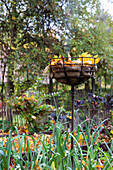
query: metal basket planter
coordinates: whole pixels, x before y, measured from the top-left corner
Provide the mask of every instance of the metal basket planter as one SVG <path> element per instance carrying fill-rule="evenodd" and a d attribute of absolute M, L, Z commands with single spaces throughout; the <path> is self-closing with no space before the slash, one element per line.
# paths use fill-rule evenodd
<path fill-rule="evenodd" d="M 73 63 L 73 66 L 69 65 L 71 66 L 64 64 L 62 65 L 56 65 L 58 66 L 51 65 L 51 71 L 52 77 L 56 79 L 59 82 L 64 84 L 73 85 L 78 85 L 85 82 L 87 80 L 91 77 L 92 77 L 93 74 L 95 70 L 95 67 L 93 66 L 85 66 L 82 64 L 77 64 L 79 65 L 75 64 L 75 66 Z"/>
<path fill-rule="evenodd" d="M 93 79 L 96 68 L 96 65 L 99 61 L 100 60 L 98 57 L 94 56 L 94 57 L 86 52 L 87 53 L 82 54 L 81 57 L 72 57 L 68 55 L 68 59 L 67 57 L 63 57 L 59 56 L 60 57 L 54 56 L 55 57 L 50 60 L 50 74 L 52 78 L 54 78 L 59 82 L 64 84 L 71 85 L 71 89 L 72 105 L 72 112 L 71 129 L 72 133 L 75 133 L 73 132 L 74 130 L 74 86 L 77 85 L 84 83 L 86 81 L 91 77 L 92 77 Z M 71 150 L 73 150 L 74 146 L 74 141 L 72 136 L 71 138 Z M 72 155 L 71 159 L 72 163 L 72 169 L 74 170 L 74 160 Z"/>

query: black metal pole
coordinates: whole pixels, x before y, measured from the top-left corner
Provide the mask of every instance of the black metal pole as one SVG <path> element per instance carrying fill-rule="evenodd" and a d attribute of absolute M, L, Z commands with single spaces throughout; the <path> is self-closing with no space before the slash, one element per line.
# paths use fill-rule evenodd
<path fill-rule="evenodd" d="M 73 133 L 71 134 L 74 134 L 73 130 L 74 132 L 74 86 L 73 84 L 71 88 L 72 102 L 72 119 L 71 130 Z M 74 146 L 74 141 L 72 136 L 71 138 L 71 150 L 73 150 Z M 73 156 L 71 157 L 72 165 L 72 170 L 74 170 L 74 163 Z"/>
<path fill-rule="evenodd" d="M 95 78 L 93 74 L 92 79 L 92 93 L 95 94 Z"/>

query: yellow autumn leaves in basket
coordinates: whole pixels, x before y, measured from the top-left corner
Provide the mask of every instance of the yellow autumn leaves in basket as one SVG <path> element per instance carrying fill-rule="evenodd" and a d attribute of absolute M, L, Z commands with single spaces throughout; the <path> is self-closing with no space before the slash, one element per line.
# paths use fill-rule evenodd
<path fill-rule="evenodd" d="M 79 55 L 79 57 L 74 57 L 74 60 L 72 60 L 70 55 L 68 52 L 68 56 L 66 61 L 63 57 L 60 56 L 62 55 L 59 55 L 59 57 L 56 55 L 54 55 L 54 57 L 51 61 L 51 65 L 54 66 L 56 66 L 60 64 L 62 65 L 71 66 L 80 65 L 89 66 L 93 66 L 99 63 L 100 61 L 100 57 L 99 59 L 98 55 L 94 55 L 94 56 L 88 53 L 88 52 L 84 52 L 86 53 L 81 53 L 83 54 Z"/>
<path fill-rule="evenodd" d="M 100 62 L 100 57 L 99 59 L 98 55 L 94 55 L 94 56 L 90 54 L 87 53 L 89 52 L 84 52 L 86 53 L 82 53 L 79 57 L 81 58 L 77 60 L 80 60 L 81 63 L 82 61 L 84 65 L 90 65 L 88 66 L 92 65 L 97 64 Z"/>
<path fill-rule="evenodd" d="M 50 64 L 44 69 L 43 74 L 44 75 L 46 74 L 50 67 L 51 66 L 55 67 L 54 68 L 65 66 L 72 68 L 76 68 L 73 66 L 81 66 L 79 67 L 83 66 L 96 67 L 94 66 L 100 62 L 100 57 L 99 59 L 98 55 L 92 55 L 87 52 L 85 52 L 80 55 L 78 56 L 80 57 L 71 57 L 71 56 L 68 52 L 68 56 L 66 57 L 62 57 L 60 54 L 59 56 L 55 55 L 54 56 L 50 61 Z"/>

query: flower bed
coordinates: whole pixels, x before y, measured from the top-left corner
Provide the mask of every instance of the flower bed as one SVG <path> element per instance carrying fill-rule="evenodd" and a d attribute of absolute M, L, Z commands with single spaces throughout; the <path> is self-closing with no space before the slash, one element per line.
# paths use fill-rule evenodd
<path fill-rule="evenodd" d="M 31 135 L 29 135 L 28 131 L 25 130 L 23 131 L 27 133 L 21 134 L 21 128 L 20 131 L 16 130 L 17 135 L 15 137 L 13 133 L 14 132 L 9 132 L 9 136 L 8 138 L 0 138 L 1 142 L 4 139 L 3 144 L 4 152 L 6 149 L 6 154 L 9 153 L 7 150 L 11 149 L 10 157 L 10 168 L 16 168 L 21 165 L 23 167 L 27 169 L 29 169 L 32 167 L 38 169 L 40 169 L 40 164 L 44 168 L 43 166 L 44 160 L 47 156 L 46 164 L 48 164 L 48 167 L 52 169 L 56 168 L 57 166 L 55 162 L 56 161 L 61 160 L 55 158 L 57 154 L 61 155 L 62 159 L 64 159 L 64 161 L 66 161 L 71 158 L 71 142 L 70 138 L 72 135 L 72 133 L 66 133 L 68 132 L 61 133 L 61 131 L 57 126 L 56 132 L 52 134 L 43 134 L 35 133 Z M 90 155 L 87 158 L 87 154 L 91 154 L 90 153 L 90 148 L 95 155 L 96 153 L 96 157 L 93 155 L 92 161 L 95 161 L 94 165 L 96 168 L 99 167 L 104 167 L 107 165 L 103 164 L 106 162 L 107 157 L 105 157 L 104 153 L 108 152 L 110 150 L 111 146 L 111 142 L 107 143 L 106 142 L 102 143 L 100 139 L 100 143 L 98 140 L 96 142 L 95 137 L 97 133 L 93 134 L 90 137 L 90 142 L 87 141 L 89 141 L 87 137 L 86 136 L 86 141 L 84 141 L 86 135 L 83 133 L 77 134 L 79 133 L 74 133 L 74 150 L 77 151 L 73 154 L 77 154 L 75 158 L 78 159 L 78 163 L 82 162 L 81 166 L 83 170 L 84 165 L 88 166 L 87 165 L 87 161 L 90 161 L 89 157 L 92 155 Z M 92 146 L 92 142 L 95 140 L 95 143 Z M 102 161 L 101 158 L 105 158 Z M 102 155 L 100 154 L 102 151 Z M 68 159 L 65 158 L 68 157 Z M 71 168 L 71 163 L 70 166 Z"/>

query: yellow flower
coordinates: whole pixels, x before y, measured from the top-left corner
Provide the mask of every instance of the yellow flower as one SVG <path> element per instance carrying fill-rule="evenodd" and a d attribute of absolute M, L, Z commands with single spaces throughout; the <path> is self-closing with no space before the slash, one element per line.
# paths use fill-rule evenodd
<path fill-rule="evenodd" d="M 72 119 L 72 116 L 68 116 L 69 119 Z"/>

